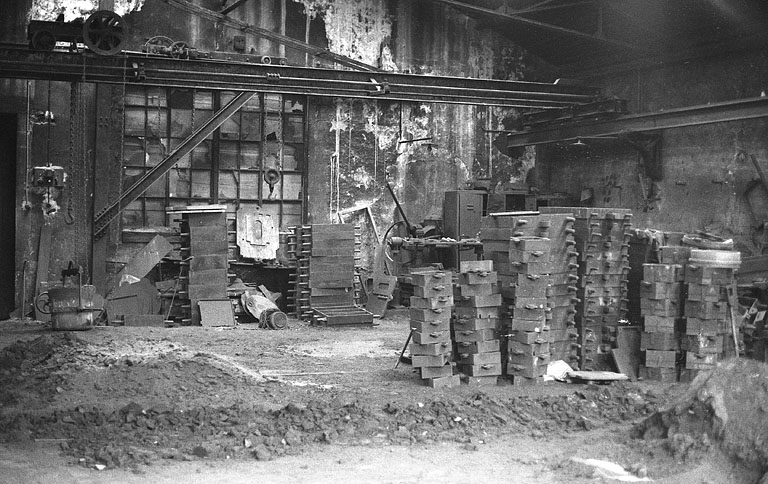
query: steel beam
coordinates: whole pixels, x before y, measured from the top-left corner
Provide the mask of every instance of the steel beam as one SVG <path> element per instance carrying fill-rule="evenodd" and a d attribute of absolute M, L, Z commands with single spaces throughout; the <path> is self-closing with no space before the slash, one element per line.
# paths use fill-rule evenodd
<path fill-rule="evenodd" d="M 581 138 L 617 135 L 622 133 L 654 131 L 668 129 L 768 117 L 768 97 L 759 97 L 732 101 L 694 106 L 650 113 L 619 116 L 605 119 L 597 119 L 561 124 L 544 128 L 508 133 L 508 148 L 550 143 Z"/>
<path fill-rule="evenodd" d="M 187 155 L 249 101 L 257 92 L 241 92 L 226 105 L 217 112 L 178 146 L 163 160 L 147 172 L 129 188 L 119 196 L 117 200 L 106 207 L 94 217 L 94 238 L 99 238 L 103 236 L 108 226 L 127 205 L 136 200 L 153 184 L 173 168 L 180 159 Z"/>
<path fill-rule="evenodd" d="M 253 91 L 326 97 L 378 99 L 400 101 L 449 103 L 527 108 L 552 109 L 591 102 L 600 94 L 599 88 L 566 86 L 556 84 L 375 72 L 367 72 L 247 63 L 216 60 L 183 60 L 134 52 L 127 52 L 114 56 L 100 56 L 88 52 L 76 53 L 65 51 L 42 52 L 29 50 L 27 46 L 7 46 L 0 46 L 0 78 L 36 79 L 73 82 L 85 82 L 244 91 Z"/>
<path fill-rule="evenodd" d="M 365 71 L 381 71 L 377 67 L 369 65 L 357 60 L 335 53 L 269 30 L 254 26 L 245 22 L 234 19 L 222 14 L 227 12 L 219 13 L 196 5 L 186 0 L 162 0 L 169 5 L 217 23 L 226 25 L 235 29 L 275 41 L 283 45 L 314 56 L 331 60 L 338 64 L 355 69 Z"/>
<path fill-rule="evenodd" d="M 232 11 L 238 8 L 248 1 L 250 0 L 236 0 L 234 3 L 224 8 L 219 12 L 218 13 L 222 15 L 226 15 Z"/>
<path fill-rule="evenodd" d="M 600 35 L 591 34 L 539 21 L 525 17 L 520 14 L 508 14 L 488 8 L 480 7 L 462 2 L 457 0 L 427 0 L 433 3 L 445 4 L 454 7 L 499 20 L 504 20 L 561 34 L 576 38 L 585 39 L 625 50 L 632 52 L 645 51 L 639 44 L 631 44 L 620 41 L 607 38 Z"/>

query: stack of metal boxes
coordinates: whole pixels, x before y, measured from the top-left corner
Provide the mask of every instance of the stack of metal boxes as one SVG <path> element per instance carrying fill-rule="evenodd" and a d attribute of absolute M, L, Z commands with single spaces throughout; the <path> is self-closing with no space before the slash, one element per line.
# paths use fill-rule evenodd
<path fill-rule="evenodd" d="M 551 241 L 550 257 L 551 263 L 550 285 L 547 289 L 548 303 L 550 310 L 549 316 L 550 356 L 552 361 L 563 360 L 575 369 L 579 368 L 578 340 L 579 336 L 575 320 L 576 306 L 579 301 L 578 296 L 580 281 L 578 275 L 578 252 L 575 246 L 574 229 L 575 218 L 568 214 L 547 214 L 541 216 L 549 219 L 550 225 L 546 235 Z"/>
<path fill-rule="evenodd" d="M 514 214 L 492 214 L 483 218 L 481 233 L 484 257 L 493 261 L 499 276 L 499 288 L 503 298 L 502 325 L 507 338 L 502 347 L 502 356 L 506 364 L 506 374 L 513 377 L 515 383 L 525 383 L 546 372 L 546 363 L 554 351 L 562 359 L 573 363 L 575 338 L 574 322 L 577 273 L 576 253 L 574 249 L 573 226 L 574 218 L 566 213 L 541 215 Z M 548 252 L 537 256 L 533 252 Z"/>
<path fill-rule="evenodd" d="M 481 261 L 460 261 L 460 271 L 457 282 L 453 289 L 455 302 L 452 324 L 452 331 L 455 348 L 455 353 L 459 371 L 464 375 L 464 382 L 473 385 L 495 385 L 502 372 L 502 362 L 498 336 L 499 322 L 498 313 L 502 298 L 497 289 L 496 283 L 498 278 L 497 273 L 493 271 L 493 263 L 490 259 Z"/>
<path fill-rule="evenodd" d="M 610 350 L 615 346 L 619 323 L 625 322 L 627 307 L 627 278 L 629 270 L 628 252 L 632 214 L 629 210 L 610 208 L 542 207 L 542 213 L 572 213 L 576 220 L 574 224 L 575 248 L 579 254 L 578 269 L 579 281 L 575 319 L 579 332 L 579 365 L 582 370 L 612 370 L 614 365 Z"/>
<path fill-rule="evenodd" d="M 640 284 L 640 306 L 643 319 L 640 350 L 645 352 L 641 375 L 644 379 L 666 382 L 674 382 L 677 378 L 676 364 L 679 347 L 676 331 L 677 324 L 683 313 L 683 282 L 684 266 L 680 264 L 643 264 L 643 279 Z"/>
<path fill-rule="evenodd" d="M 168 214 L 181 215 L 180 221 L 182 269 L 180 278 L 181 288 L 174 302 L 182 324 L 201 325 L 199 302 L 207 300 L 222 300 L 227 298 L 227 287 L 229 282 L 228 265 L 228 231 L 225 205 L 211 205 L 209 206 L 194 206 L 169 209 Z M 186 274 L 183 268 L 187 269 Z"/>
<path fill-rule="evenodd" d="M 518 270 L 514 298 L 508 306 L 509 319 L 507 328 L 510 336 L 506 346 L 507 358 L 507 374 L 513 376 L 516 381 L 522 378 L 536 378 L 545 374 L 550 358 L 550 328 L 548 323 L 551 319 L 551 310 L 547 303 L 547 287 L 537 287 L 525 281 L 540 279 L 548 279 L 551 268 L 550 255 L 551 239 L 542 237 L 524 236 L 510 238 L 509 263 Z"/>
<path fill-rule="evenodd" d="M 454 365 L 452 361 L 452 342 L 450 328 L 451 315 L 454 302 L 451 272 L 433 269 L 420 269 L 411 273 L 414 295 L 410 297 L 410 307 L 409 311 L 412 340 L 410 347 L 412 358 L 412 366 L 419 369 L 420 375 L 425 385 L 435 388 L 460 385 L 460 376 L 454 374 Z"/>
<path fill-rule="evenodd" d="M 713 369 L 719 357 L 728 345 L 732 349 L 731 338 L 733 334 L 728 318 L 736 318 L 736 288 L 734 270 L 739 267 L 740 254 L 736 252 L 692 249 L 689 262 L 685 269 L 685 282 L 687 286 L 687 298 L 685 304 L 685 334 L 681 341 L 685 356 L 684 380 L 693 378 L 698 371 Z"/>
<path fill-rule="evenodd" d="M 359 251 L 355 226 L 350 224 L 314 224 L 310 226 L 293 227 L 293 233 L 289 238 L 288 253 L 295 259 L 297 267 L 292 295 L 292 299 L 297 317 L 310 321 L 314 324 L 335 325 L 372 324 L 373 320 L 372 314 L 355 306 L 355 277 L 356 255 Z"/>
<path fill-rule="evenodd" d="M 311 319 L 312 312 L 310 305 L 309 268 L 309 259 L 311 252 L 311 226 L 294 226 L 289 229 L 290 231 L 287 237 L 287 254 L 289 259 L 295 262 L 296 266 L 296 273 L 292 275 L 293 287 L 289 290 L 288 295 L 289 307 L 291 307 L 296 318 L 306 320 Z"/>

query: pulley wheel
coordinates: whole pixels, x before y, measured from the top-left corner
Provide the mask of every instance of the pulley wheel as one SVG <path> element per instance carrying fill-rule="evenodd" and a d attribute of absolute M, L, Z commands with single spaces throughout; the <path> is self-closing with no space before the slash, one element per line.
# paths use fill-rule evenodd
<path fill-rule="evenodd" d="M 189 47 L 187 43 L 183 41 L 175 41 L 171 46 L 171 51 L 170 53 L 172 58 L 179 59 L 187 59 L 189 56 Z"/>
<path fill-rule="evenodd" d="M 95 12 L 87 18 L 83 25 L 83 34 L 84 42 L 88 48 L 100 55 L 112 55 L 118 53 L 123 49 L 127 32 L 127 27 L 121 16 L 112 11 L 104 10 L 100 10 Z"/>
<path fill-rule="evenodd" d="M 31 48 L 35 50 L 50 51 L 54 49 L 56 41 L 55 36 L 49 31 L 45 30 L 41 30 L 34 33 L 31 39 L 30 44 Z"/>
<path fill-rule="evenodd" d="M 171 48 L 174 43 L 172 39 L 166 36 L 153 36 L 146 41 L 144 45 L 144 52 L 151 54 L 164 54 L 170 52 Z"/>

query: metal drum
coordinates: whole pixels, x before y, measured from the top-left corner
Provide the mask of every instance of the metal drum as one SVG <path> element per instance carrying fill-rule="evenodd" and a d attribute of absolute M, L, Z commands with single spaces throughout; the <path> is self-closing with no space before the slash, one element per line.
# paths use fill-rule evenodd
<path fill-rule="evenodd" d="M 52 329 L 60 331 L 73 331 L 88 330 L 94 327 L 102 308 L 97 306 L 94 302 L 96 294 L 95 286 L 85 285 L 80 287 L 62 286 L 50 288 L 47 292 L 41 293 L 36 303 L 42 313 L 51 313 Z M 41 303 L 47 296 L 47 302 Z"/>

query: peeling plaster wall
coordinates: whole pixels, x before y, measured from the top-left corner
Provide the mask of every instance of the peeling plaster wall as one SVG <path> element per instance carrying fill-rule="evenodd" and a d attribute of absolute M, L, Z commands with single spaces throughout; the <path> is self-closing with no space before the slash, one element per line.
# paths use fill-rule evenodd
<path fill-rule="evenodd" d="M 309 139 L 310 180 L 326 180 L 321 184 L 309 183 L 309 222 L 321 223 L 333 220 L 336 211 L 370 204 L 382 232 L 398 218 L 394 203 L 384 184 L 389 180 L 411 223 L 419 223 L 426 219 L 441 219 L 444 191 L 466 188 L 486 179 L 499 189 L 524 181 L 535 160 L 535 151 L 526 150 L 511 157 L 503 154 L 494 144 L 496 135 L 486 132 L 504 129 L 503 120 L 517 115 L 514 109 L 422 103 L 392 103 L 361 101 L 334 103 L 316 99 L 310 110 Z M 330 50 L 382 68 L 420 74 L 518 80 L 535 71 L 539 63 L 493 31 L 479 28 L 476 22 L 454 9 L 426 2 L 367 0 L 301 0 L 307 10 L 324 20 Z M 423 137 L 429 140 L 409 142 Z M 339 103 L 343 106 L 338 116 Z"/>
<path fill-rule="evenodd" d="M 53 21 L 60 13 L 64 13 L 65 21 L 71 21 L 81 17 L 86 17 L 98 9 L 99 5 L 99 0 L 33 0 L 31 7 L 27 16 L 29 20 L 44 20 Z M 122 16 L 134 11 L 140 10 L 145 0 L 114 0 L 114 11 L 118 14 Z"/>
<path fill-rule="evenodd" d="M 587 139 L 588 148 L 579 150 L 563 145 L 550 145 L 539 149 L 539 166 L 537 172 L 541 186 L 556 191 L 565 191 L 577 200 L 582 189 L 593 188 L 595 195 L 595 205 L 633 209 L 635 226 L 687 232 L 706 230 L 735 239 L 747 254 L 758 253 L 766 243 L 764 230 L 755 231 L 768 217 L 768 196 L 760 189 L 752 190 L 749 202 L 744 194 L 748 184 L 757 176 L 748 154 L 756 155 L 764 171 L 768 169 L 768 122 L 764 118 L 666 130 L 662 133 L 661 155 L 664 176 L 657 183 L 642 174 L 638 152 L 619 142 L 600 141 L 591 143 Z M 587 83 L 604 87 L 607 95 L 614 95 L 629 100 L 630 112 L 648 112 L 758 96 L 768 88 L 768 53 L 753 52 L 693 61 L 683 64 L 591 79 Z M 650 201 L 644 201 L 641 180 Z"/>

